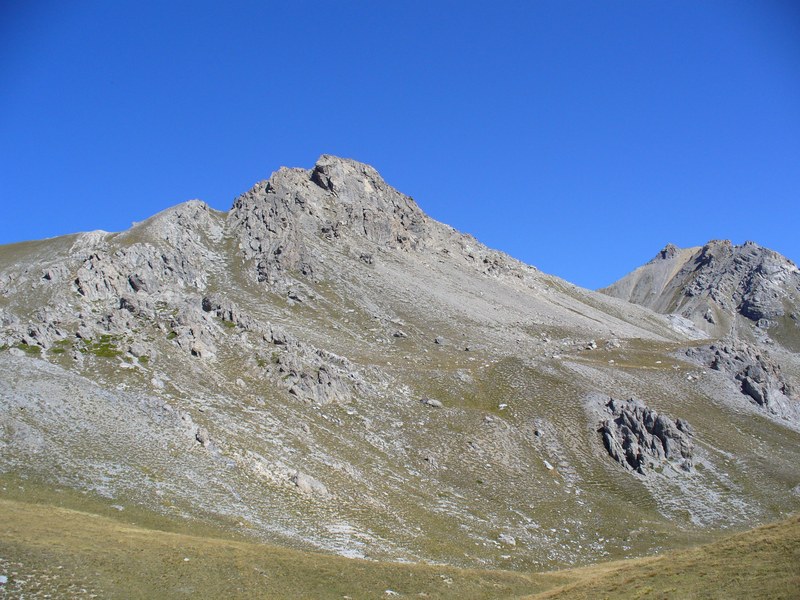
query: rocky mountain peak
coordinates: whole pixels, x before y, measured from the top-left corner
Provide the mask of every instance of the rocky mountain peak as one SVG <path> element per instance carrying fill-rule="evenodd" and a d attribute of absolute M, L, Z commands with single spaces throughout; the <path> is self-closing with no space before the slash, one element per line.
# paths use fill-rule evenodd
<path fill-rule="evenodd" d="M 800 347 L 800 336 L 794 315 L 800 314 L 800 272 L 793 262 L 776 252 L 749 241 L 741 245 L 734 245 L 730 240 L 713 240 L 699 248 L 683 250 L 668 246 L 652 261 L 607 288 L 604 292 L 667 313 L 678 313 L 692 320 L 711 334 L 721 336 L 738 332 L 749 337 L 776 337 L 789 348 Z"/>
<path fill-rule="evenodd" d="M 350 159 L 342 158 L 331 155 L 323 154 L 317 161 L 311 171 L 311 180 L 324 189 L 338 195 L 342 194 L 346 195 L 346 191 L 355 187 L 362 187 L 367 191 L 383 190 L 389 187 L 375 169 L 369 165 Z"/>
<path fill-rule="evenodd" d="M 298 271 L 309 276 L 320 266 L 320 252 L 314 252 L 321 241 L 341 246 L 345 240 L 360 245 L 368 252 L 378 247 L 413 250 L 424 245 L 430 221 L 412 199 L 389 186 L 371 166 L 351 160 L 323 154 L 311 170 L 280 168 L 266 181 L 258 183 L 249 191 L 237 198 L 228 216 L 228 223 L 239 238 L 244 257 L 257 263 L 258 280 L 277 281 L 285 271 Z"/>
<path fill-rule="evenodd" d="M 703 265 L 711 265 L 730 256 L 734 251 L 734 245 L 728 240 L 713 240 L 702 246 L 700 254 L 697 260 L 698 264 Z"/>

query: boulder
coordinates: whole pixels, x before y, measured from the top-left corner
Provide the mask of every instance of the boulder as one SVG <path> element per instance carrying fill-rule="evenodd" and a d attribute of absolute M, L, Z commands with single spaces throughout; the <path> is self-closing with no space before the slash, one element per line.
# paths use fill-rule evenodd
<path fill-rule="evenodd" d="M 312 497 L 321 498 L 329 497 L 329 493 L 325 485 L 316 479 L 297 470 L 295 473 L 291 475 L 290 480 L 302 494 Z"/>
<path fill-rule="evenodd" d="M 202 427 L 198 427 L 195 435 L 196 441 L 204 447 L 208 447 L 210 445 L 211 441 L 210 437 L 206 429 Z"/>

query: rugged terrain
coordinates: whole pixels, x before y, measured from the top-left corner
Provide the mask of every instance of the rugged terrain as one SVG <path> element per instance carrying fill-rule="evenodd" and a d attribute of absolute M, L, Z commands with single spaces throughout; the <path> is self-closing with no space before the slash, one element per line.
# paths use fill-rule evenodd
<path fill-rule="evenodd" d="M 783 371 L 788 368 L 796 375 L 796 357 L 800 347 L 800 271 L 794 263 L 781 255 L 751 242 L 736 246 L 727 241 L 713 241 L 700 248 L 681 249 L 669 244 L 651 261 L 602 291 L 606 294 L 648 307 L 659 312 L 679 315 L 689 319 L 709 336 L 721 341 L 687 351 L 685 355 L 702 365 L 727 374 L 744 395 L 766 411 L 791 423 L 798 423 L 800 415 L 796 394 Z"/>
<path fill-rule="evenodd" d="M 654 313 L 684 311 L 678 300 L 630 304 L 672 287 L 660 266 L 658 284 L 629 284 L 623 299 L 585 290 L 519 262 L 427 217 L 412 199 L 393 189 L 368 165 L 324 155 L 311 170 L 283 168 L 236 199 L 226 214 L 195 200 L 175 206 L 121 233 L 92 232 L 0 247 L 0 471 L 42 488 L 75 490 L 87 499 L 103 498 L 118 510 L 219 530 L 239 538 L 368 559 L 438 563 L 467 568 L 547 569 L 648 554 L 714 538 L 721 532 L 781 518 L 800 509 L 800 421 L 797 410 L 800 377 L 794 304 L 797 269 L 779 257 L 753 272 L 767 282 L 746 298 L 721 285 L 696 288 L 724 299 L 711 327 L 701 304 L 682 315 Z M 670 274 L 694 264 L 676 249 Z M 771 292 L 789 290 L 775 305 Z"/>
<path fill-rule="evenodd" d="M 769 345 L 776 341 L 792 352 L 800 352 L 800 269 L 790 260 L 753 242 L 737 246 L 726 240 L 714 240 L 702 247 L 680 249 L 669 243 L 654 259 L 602 291 L 606 294 L 624 299 L 662 313 L 677 313 L 691 320 L 711 337 L 720 338 L 731 335 L 749 342 L 759 342 Z"/>

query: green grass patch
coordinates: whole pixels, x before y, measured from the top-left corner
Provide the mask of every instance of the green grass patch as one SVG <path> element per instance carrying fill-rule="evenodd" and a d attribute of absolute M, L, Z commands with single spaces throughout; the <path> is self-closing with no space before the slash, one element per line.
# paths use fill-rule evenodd
<path fill-rule="evenodd" d="M 729 537 L 708 545 L 670 553 L 661 556 L 602 564 L 563 572 L 567 576 L 574 578 L 574 582 L 530 598 L 534 599 L 558 599 L 585 600 L 597 598 L 645 598 L 650 599 L 673 598 L 719 598 L 734 599 L 757 598 L 797 598 L 800 587 L 800 515 L 787 520 Z"/>
<path fill-rule="evenodd" d="M 21 343 L 13 346 L 15 348 L 21 350 L 30 356 L 40 356 L 42 352 L 42 348 L 37 345 L 30 345 Z"/>
<path fill-rule="evenodd" d="M 101 597 L 128 598 L 185 598 L 188 594 L 210 598 L 351 598 L 355 599 L 388 597 L 386 589 L 405 597 L 462 598 L 518 598 L 550 587 L 524 574 L 502 571 L 464 570 L 451 567 L 389 563 L 350 559 L 235 540 L 167 532 L 145 528 L 118 520 L 71 509 L 0 499 L 0 516 L 4 534 L 0 539 L 0 557 L 23 564 L 26 590 L 48 590 L 63 598 L 66 591 L 54 587 L 52 573 L 59 574 L 58 580 L 96 590 Z M 9 590 L 17 584 L 11 576 L 8 582 Z M 540 579 L 558 581 L 557 577 L 546 575 Z"/>
<path fill-rule="evenodd" d="M 98 357 L 107 358 L 113 358 L 122 355 L 122 351 L 117 347 L 118 338 L 114 336 L 106 334 L 101 336 L 99 339 L 85 342 L 84 350 L 83 348 L 82 351 Z"/>

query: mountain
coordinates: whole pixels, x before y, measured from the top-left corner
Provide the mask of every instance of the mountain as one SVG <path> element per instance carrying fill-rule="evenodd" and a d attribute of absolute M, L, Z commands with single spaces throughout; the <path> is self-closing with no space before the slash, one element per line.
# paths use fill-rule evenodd
<path fill-rule="evenodd" d="M 0 469 L 5 487 L 75 491 L 88 502 L 105 502 L 136 521 L 163 520 L 305 551 L 314 550 L 377 560 L 444 563 L 458 567 L 539 570 L 647 554 L 714 538 L 723 530 L 744 528 L 800 510 L 800 420 L 797 416 L 798 358 L 787 341 L 762 368 L 756 353 L 739 381 L 738 362 L 715 370 L 703 361 L 720 336 L 694 317 L 659 313 L 549 276 L 428 217 L 411 198 L 390 187 L 373 168 L 351 160 L 323 155 L 312 169 L 280 169 L 236 199 L 226 214 L 195 200 L 175 206 L 119 234 L 98 231 L 0 247 Z M 765 398 L 761 405 L 744 391 L 744 381 Z M 762 317 L 783 325 L 792 319 L 786 314 Z"/>
<path fill-rule="evenodd" d="M 700 248 L 679 249 L 668 244 L 656 257 L 601 292 L 668 314 L 680 315 L 690 320 L 710 337 L 719 338 L 721 342 L 688 350 L 687 356 L 707 367 L 727 373 L 744 394 L 760 407 L 781 418 L 795 423 L 800 415 L 794 389 L 786 372 L 797 374 L 796 360 L 800 345 L 800 271 L 794 263 L 777 253 L 749 242 L 737 247 L 728 241 L 713 241 Z"/>
<path fill-rule="evenodd" d="M 727 241 L 715 240 L 702 247 L 679 249 L 670 243 L 649 262 L 601 291 L 662 313 L 677 313 L 693 321 L 695 325 L 713 337 L 724 337 L 730 335 L 751 341 L 776 341 L 795 353 L 800 350 L 800 270 L 792 261 L 775 252 L 751 242 L 736 246 Z"/>

